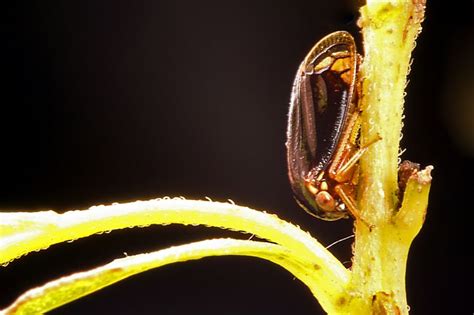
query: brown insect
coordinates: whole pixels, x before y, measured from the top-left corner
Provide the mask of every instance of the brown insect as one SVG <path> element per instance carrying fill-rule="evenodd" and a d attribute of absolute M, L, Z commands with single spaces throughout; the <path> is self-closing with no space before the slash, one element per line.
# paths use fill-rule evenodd
<path fill-rule="evenodd" d="M 330 34 L 319 41 L 310 51 L 300 66 L 295 78 L 291 98 L 287 136 L 287 156 L 289 180 L 296 200 L 308 213 L 325 220 L 335 220 L 346 217 L 350 213 L 357 219 L 361 218 L 355 202 L 355 197 L 358 174 L 358 161 L 370 144 L 379 139 L 360 147 L 357 141 L 360 125 L 360 111 L 357 105 L 358 89 L 359 84 L 357 74 L 360 57 L 357 53 L 353 37 L 347 32 L 339 31 Z"/>

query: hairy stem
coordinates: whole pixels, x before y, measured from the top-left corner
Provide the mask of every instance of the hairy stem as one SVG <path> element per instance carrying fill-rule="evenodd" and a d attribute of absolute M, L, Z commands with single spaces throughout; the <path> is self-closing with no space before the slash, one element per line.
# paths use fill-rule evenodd
<path fill-rule="evenodd" d="M 170 198 L 102 206 L 96 206 L 86 210 L 65 212 L 61 214 L 51 211 L 31 213 L 0 213 L 0 263 L 5 263 L 29 252 L 46 248 L 54 244 L 112 230 L 154 224 L 162 224 L 207 225 L 246 232 L 271 241 L 282 246 L 304 261 L 311 261 L 311 268 L 307 272 L 312 280 L 305 282 L 318 300 L 327 310 L 333 310 L 340 299 L 345 297 L 349 280 L 349 271 L 323 246 L 308 234 L 292 224 L 279 219 L 273 215 L 228 203 L 175 199 Z"/>
<path fill-rule="evenodd" d="M 352 313 L 363 314 L 408 314 L 405 287 L 405 271 L 408 252 L 411 243 L 416 234 L 409 232 L 420 229 L 424 220 L 416 220 L 418 227 L 411 227 L 408 232 L 406 225 L 398 224 L 395 218 L 399 206 L 397 173 L 398 169 L 399 143 L 401 133 L 404 92 L 410 67 L 411 53 L 415 46 L 415 40 L 421 29 L 421 24 L 424 14 L 424 0 L 400 0 L 384 1 L 368 0 L 367 5 L 362 8 L 360 24 L 363 33 L 365 57 L 361 67 L 361 78 L 363 78 L 363 93 L 360 106 L 363 110 L 361 131 L 363 143 L 380 137 L 381 140 L 373 144 L 361 160 L 361 174 L 358 199 L 362 219 L 366 222 L 356 222 L 352 283 L 353 306 Z M 417 207 L 409 209 L 418 217 L 424 217 L 427 201 L 421 198 Z M 429 191 L 429 181 L 423 186 Z"/>
<path fill-rule="evenodd" d="M 97 268 L 63 277 L 52 281 L 44 285 L 30 290 L 21 295 L 15 302 L 6 309 L 0 311 L 0 315 L 25 314 L 42 314 L 79 298 L 85 296 L 112 284 L 139 273 L 173 263 L 194 260 L 212 256 L 235 255 L 257 257 L 271 261 L 285 268 L 311 287 L 312 281 L 306 270 L 313 263 L 295 258 L 289 250 L 272 243 L 230 239 L 214 239 L 177 246 L 154 252 L 131 256 L 114 260 L 113 262 Z M 157 287 L 161 286 L 157 282 Z"/>

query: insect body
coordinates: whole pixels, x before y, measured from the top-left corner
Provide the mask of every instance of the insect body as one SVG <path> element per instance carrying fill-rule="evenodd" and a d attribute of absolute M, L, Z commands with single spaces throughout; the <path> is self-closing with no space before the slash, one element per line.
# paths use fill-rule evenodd
<path fill-rule="evenodd" d="M 358 173 L 357 162 L 368 146 L 359 147 L 356 140 L 359 128 L 359 110 L 357 106 L 357 75 L 358 57 L 353 37 L 347 32 L 339 31 L 326 36 L 313 47 L 299 67 L 294 83 L 291 99 L 287 137 L 287 157 L 289 178 L 296 200 L 307 212 L 321 219 L 332 220 L 348 217 L 348 212 L 358 219 L 358 212 L 354 199 Z"/>

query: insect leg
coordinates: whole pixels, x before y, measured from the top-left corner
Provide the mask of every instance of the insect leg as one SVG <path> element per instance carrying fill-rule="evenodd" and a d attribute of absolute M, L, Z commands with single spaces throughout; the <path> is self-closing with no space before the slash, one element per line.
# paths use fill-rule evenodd
<path fill-rule="evenodd" d="M 337 163 L 334 163 L 329 170 L 329 176 L 340 183 L 349 181 L 351 179 L 354 172 L 354 167 L 358 161 L 371 145 L 382 139 L 380 136 L 373 139 L 359 148 L 355 150 L 355 139 L 357 135 L 360 123 L 360 117 L 358 113 L 354 113 L 348 125 L 349 127 L 347 133 L 344 134 L 345 146 L 339 153 L 335 160 L 335 162 L 337 157 L 338 159 Z"/>
<path fill-rule="evenodd" d="M 334 179 L 339 182 L 343 182 L 348 180 L 349 179 L 351 174 L 352 174 L 353 168 L 358 161 L 367 150 L 369 146 L 382 139 L 379 137 L 377 137 L 357 150 L 349 159 L 342 164 L 341 164 L 334 175 Z"/>
<path fill-rule="evenodd" d="M 339 142 L 340 147 L 337 148 L 336 153 L 334 157 L 333 162 L 328 170 L 329 176 L 339 182 L 345 182 L 349 180 L 351 175 L 349 171 L 350 169 L 357 161 L 353 162 L 349 165 L 347 165 L 356 150 L 356 139 L 358 132 L 360 124 L 360 119 L 359 112 L 354 112 L 351 116 Z M 345 169 L 344 173 L 341 173 L 341 169 Z"/>
<path fill-rule="evenodd" d="M 368 222 L 361 217 L 360 212 L 353 197 L 354 193 L 354 187 L 350 184 L 339 184 L 334 187 L 335 192 L 336 192 L 346 206 L 350 214 L 357 220 L 364 223 L 365 224 L 370 228 L 371 226 Z"/>

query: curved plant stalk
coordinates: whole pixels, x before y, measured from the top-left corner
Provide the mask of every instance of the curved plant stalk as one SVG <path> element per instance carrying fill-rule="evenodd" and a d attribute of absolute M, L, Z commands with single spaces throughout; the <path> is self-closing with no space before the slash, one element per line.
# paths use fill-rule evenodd
<path fill-rule="evenodd" d="M 170 198 L 94 207 L 87 210 L 65 212 L 61 214 L 51 211 L 32 213 L 0 213 L 0 258 L 2 263 L 6 263 L 29 252 L 46 248 L 54 244 L 112 230 L 140 226 L 148 226 L 152 224 L 176 224 L 212 226 L 249 233 L 278 244 L 290 251 L 301 261 L 311 261 L 311 268 L 305 272 L 311 275 L 311 290 L 321 304 L 329 311 L 333 309 L 338 300 L 346 296 L 349 272 L 329 251 L 307 233 L 292 224 L 282 220 L 273 215 L 228 203 L 174 199 Z"/>
<path fill-rule="evenodd" d="M 427 205 L 427 196 L 431 180 L 429 175 L 431 167 L 410 178 L 405 194 L 402 207 L 399 212 L 398 187 L 397 175 L 402 122 L 404 92 L 410 67 L 411 53 L 415 46 L 415 40 L 421 29 L 421 23 L 424 17 L 425 0 L 394 0 L 390 1 L 368 0 L 366 5 L 361 10 L 360 24 L 364 40 L 364 60 L 361 67 L 361 76 L 363 80 L 363 93 L 360 106 L 363 110 L 361 132 L 363 141 L 370 141 L 381 136 L 381 140 L 373 144 L 361 160 L 360 166 L 361 170 L 358 201 L 361 215 L 368 224 L 355 222 L 355 239 L 351 286 L 351 293 L 358 298 L 351 301 L 352 314 L 408 314 L 405 286 L 405 273 L 407 257 L 411 242 L 421 228 Z M 419 190 L 412 187 L 419 186 Z"/>
<path fill-rule="evenodd" d="M 286 249 L 279 245 L 263 242 L 229 239 L 214 239 L 177 246 L 154 252 L 117 259 L 112 262 L 101 267 L 67 276 L 50 282 L 40 287 L 27 291 L 5 310 L 0 311 L 1 315 L 20 314 L 40 314 L 53 309 L 103 288 L 107 286 L 141 272 L 173 263 L 199 259 L 204 257 L 230 255 L 252 256 L 268 260 L 285 268 L 311 288 L 312 282 L 311 275 L 307 271 L 313 267 L 311 261 L 302 261 L 293 255 L 290 250 Z"/>

